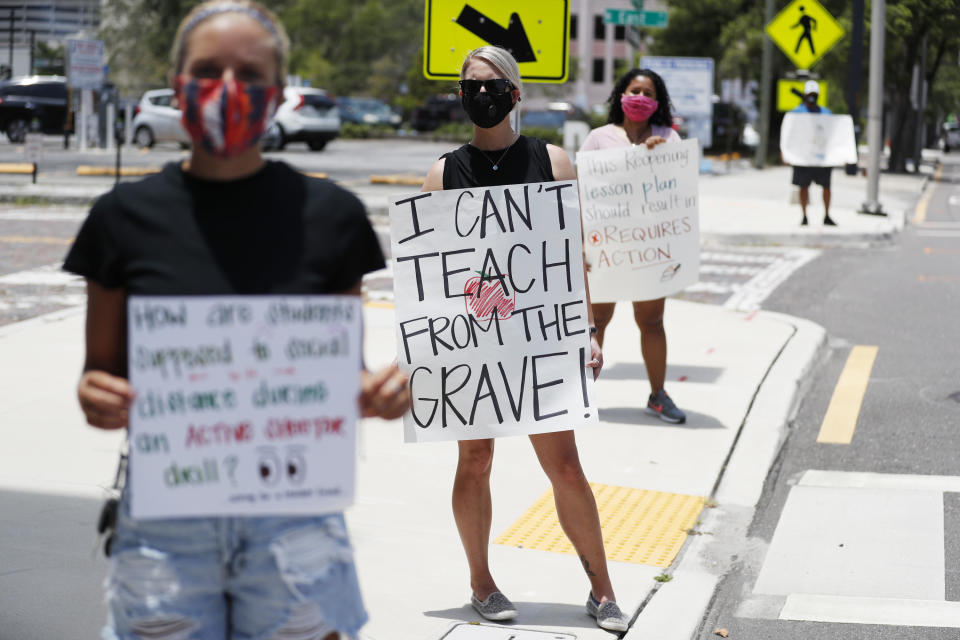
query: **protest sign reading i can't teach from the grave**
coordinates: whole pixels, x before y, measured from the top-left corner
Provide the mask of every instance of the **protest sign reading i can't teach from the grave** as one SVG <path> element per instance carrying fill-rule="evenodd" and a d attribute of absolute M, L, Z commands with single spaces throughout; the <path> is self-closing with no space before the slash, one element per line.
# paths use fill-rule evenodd
<path fill-rule="evenodd" d="M 413 406 L 404 418 L 406 442 L 473 439 L 557 431 L 597 423 L 592 371 L 584 366 L 591 360 L 576 183 L 571 181 L 435 191 L 395 200 L 390 207 L 399 364 L 409 374 Z"/>
<path fill-rule="evenodd" d="M 583 221 L 585 252 L 590 268 L 589 279 L 592 302 L 608 302 L 650 300 L 668 296 L 696 282 L 699 275 L 699 223 L 698 190 L 699 148 L 695 139 L 659 145 L 650 150 L 641 145 L 577 153 L 577 166 Z"/>
<path fill-rule="evenodd" d="M 361 364 L 361 310 L 358 296 L 254 296 L 172 297 L 131 296 L 128 305 L 129 377 L 136 394 L 130 413 L 130 475 L 133 517 L 142 518 L 228 515 L 313 514 L 342 510 L 352 502 L 354 493 L 357 406 Z"/>

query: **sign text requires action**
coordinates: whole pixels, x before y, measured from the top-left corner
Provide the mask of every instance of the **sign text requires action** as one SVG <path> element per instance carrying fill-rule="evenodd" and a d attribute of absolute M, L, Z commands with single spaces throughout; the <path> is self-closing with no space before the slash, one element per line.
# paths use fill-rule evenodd
<path fill-rule="evenodd" d="M 594 302 L 652 300 L 670 295 L 696 282 L 699 274 L 699 215 L 698 200 L 699 148 L 695 139 L 661 145 L 649 150 L 643 145 L 577 153 L 577 163 L 583 220 L 585 251 L 591 269 L 589 273 L 591 297 Z"/>

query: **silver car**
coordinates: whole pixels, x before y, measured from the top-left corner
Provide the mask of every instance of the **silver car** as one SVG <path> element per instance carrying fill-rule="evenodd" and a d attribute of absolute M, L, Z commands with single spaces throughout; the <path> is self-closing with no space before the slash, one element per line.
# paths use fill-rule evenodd
<path fill-rule="evenodd" d="M 173 106 L 174 93 L 173 89 L 158 89 L 145 92 L 135 110 L 132 126 L 134 144 L 140 147 L 151 147 L 155 144 L 167 142 L 177 143 L 186 148 L 190 146 L 190 139 L 181 122 L 181 111 Z"/>
<path fill-rule="evenodd" d="M 265 150 L 282 150 L 286 144 L 293 142 L 306 142 L 310 150 L 319 151 L 340 134 L 341 120 L 336 101 L 323 90 L 309 87 L 288 87 L 284 91 L 284 100 L 279 107 L 264 137 L 263 146 Z"/>

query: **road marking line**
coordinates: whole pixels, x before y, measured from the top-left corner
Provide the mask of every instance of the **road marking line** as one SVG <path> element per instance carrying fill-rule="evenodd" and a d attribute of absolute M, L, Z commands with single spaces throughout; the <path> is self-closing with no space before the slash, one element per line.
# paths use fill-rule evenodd
<path fill-rule="evenodd" d="M 960 476 L 897 474 L 892 474 L 869 472 L 857 472 L 822 470 L 806 470 L 796 485 L 801 486 L 846 489 L 866 489 L 890 491 L 903 491 L 960 492 Z"/>
<path fill-rule="evenodd" d="M 848 444 L 852 441 L 863 399 L 878 350 L 876 346 L 856 345 L 851 351 L 836 386 L 816 441 L 819 443 Z"/>
<path fill-rule="evenodd" d="M 73 243 L 74 237 L 66 238 L 62 238 L 46 236 L 0 236 L 0 242 L 24 244 L 46 244 L 69 245 Z"/>
<path fill-rule="evenodd" d="M 934 187 L 931 185 L 927 191 L 926 191 L 917 205 L 913 221 L 916 224 L 922 224 L 926 218 L 928 205 L 933 193 Z M 941 163 L 937 168 L 934 178 L 934 182 L 939 182 L 942 176 L 943 165 Z"/>
<path fill-rule="evenodd" d="M 870 597 L 804 594 L 789 594 L 779 616 L 780 620 L 796 620 L 841 623 L 952 628 L 960 628 L 960 602 Z"/>

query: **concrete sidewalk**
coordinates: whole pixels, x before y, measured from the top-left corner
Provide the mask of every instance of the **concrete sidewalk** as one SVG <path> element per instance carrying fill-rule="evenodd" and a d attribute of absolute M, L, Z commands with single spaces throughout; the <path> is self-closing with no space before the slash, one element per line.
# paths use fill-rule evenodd
<path fill-rule="evenodd" d="M 622 609 L 637 615 L 627 638 L 690 639 L 740 543 L 796 404 L 827 343 L 823 329 L 801 319 L 760 311 L 748 313 L 671 299 L 665 317 L 670 343 L 667 389 L 689 416 L 686 425 L 669 425 L 643 413 L 648 384 L 629 307 L 621 304 L 607 332 L 606 364 L 599 383 L 600 427 L 578 432 L 581 461 L 600 501 L 612 577 Z M 608 638 L 583 611 L 589 587 L 575 554 L 545 550 L 542 538 L 554 535 L 547 482 L 525 437 L 499 440 L 493 472 L 494 521 L 490 557 L 497 582 L 521 609 L 515 625 L 464 627 L 480 620 L 470 607 L 467 568 L 449 506 L 457 447 L 452 443 L 403 445 L 400 423 L 369 420 L 361 424 L 357 504 L 347 513 L 371 620 L 360 635 L 366 640 L 526 639 L 519 629 L 549 632 L 541 638 Z M 112 482 L 120 436 L 86 428 L 73 391 L 83 358 L 83 313 L 76 308 L 0 328 L 0 500 L 7 523 L 0 538 L 0 620 L 21 639 L 94 636 L 105 617 L 98 589 L 105 562 L 88 558 L 96 512 L 82 517 L 51 502 L 66 496 L 91 503 Z M 856 215 L 866 179 L 833 173 L 836 229 L 799 228 L 799 205 L 789 205 L 789 168 L 705 176 L 701 183 L 701 221 L 705 242 L 759 241 L 818 245 L 840 240 L 873 243 L 893 238 L 919 196 L 924 180 L 917 176 L 882 176 L 881 200 L 890 218 Z M 395 356 L 392 306 L 372 302 L 365 307 L 367 365 L 383 365 Z M 36 517 L 69 535 L 75 545 L 58 551 L 61 562 L 51 571 L 48 552 L 26 536 L 19 522 Z M 416 191 L 415 187 L 349 186 L 365 200 L 376 223 L 382 224 L 388 198 Z M 49 614 L 50 601 L 69 602 L 69 617 Z M 812 222 L 818 221 L 819 188 L 813 188 Z M 42 185 L 51 199 L 59 192 L 52 185 Z M 535 520 L 545 527 L 535 531 L 525 524 Z"/>

